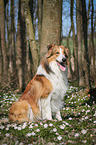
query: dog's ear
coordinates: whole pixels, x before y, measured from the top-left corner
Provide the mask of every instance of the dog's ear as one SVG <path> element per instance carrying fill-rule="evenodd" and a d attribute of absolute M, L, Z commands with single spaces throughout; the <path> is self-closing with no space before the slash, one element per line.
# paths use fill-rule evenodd
<path fill-rule="evenodd" d="M 65 52 L 67 59 L 69 55 L 69 50 L 65 45 Z"/>
<path fill-rule="evenodd" d="M 52 44 L 51 44 L 47 46 L 48 50 L 49 50 L 56 45 Z"/>
<path fill-rule="evenodd" d="M 69 66 L 69 62 L 68 58 L 69 54 L 69 50 L 65 45 L 65 55 L 67 59 L 66 58 L 67 62 L 68 67 Z"/>
<path fill-rule="evenodd" d="M 53 54 L 53 49 L 52 48 L 56 45 L 53 44 L 51 44 L 47 46 L 48 50 L 48 54 L 47 58 L 50 58 Z"/>

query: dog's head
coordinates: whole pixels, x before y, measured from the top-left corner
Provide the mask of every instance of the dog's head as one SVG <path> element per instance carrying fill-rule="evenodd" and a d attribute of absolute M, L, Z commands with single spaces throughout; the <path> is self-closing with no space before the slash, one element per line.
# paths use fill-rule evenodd
<path fill-rule="evenodd" d="M 63 72 L 64 71 L 66 70 L 66 66 L 69 64 L 68 59 L 69 49 L 66 47 L 62 45 L 58 46 L 53 44 L 50 44 L 48 47 L 48 54 L 47 58 L 49 63 L 53 61 L 56 61 L 57 64 Z"/>

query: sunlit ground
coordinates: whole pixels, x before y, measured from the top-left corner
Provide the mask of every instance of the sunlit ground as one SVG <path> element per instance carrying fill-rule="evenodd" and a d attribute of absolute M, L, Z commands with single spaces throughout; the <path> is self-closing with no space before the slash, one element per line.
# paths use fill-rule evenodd
<path fill-rule="evenodd" d="M 65 102 L 64 101 L 64 106 L 61 111 L 62 116 L 63 120 L 61 121 L 54 120 L 50 121 L 31 122 L 27 123 L 25 122 L 21 124 L 15 123 L 8 121 L 8 112 L 10 105 L 11 107 L 12 102 L 18 99 L 18 95 L 13 94 L 12 92 L 6 93 L 2 93 L 0 96 L 0 106 L 1 104 L 0 111 L 0 144 L 5 145 L 30 145 L 35 144 L 39 145 L 48 144 L 53 145 L 58 144 L 69 145 L 74 144 L 72 145 L 78 144 L 84 145 L 82 144 L 91 145 L 96 145 L 96 105 L 95 98 L 85 93 L 85 90 L 81 89 L 78 89 L 78 87 L 74 87 L 70 86 L 68 91 L 64 98 Z"/>

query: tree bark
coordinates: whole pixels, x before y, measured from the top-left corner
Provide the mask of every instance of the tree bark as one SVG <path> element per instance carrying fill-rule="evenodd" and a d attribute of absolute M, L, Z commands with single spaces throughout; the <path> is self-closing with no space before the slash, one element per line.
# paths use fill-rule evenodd
<path fill-rule="evenodd" d="M 38 32 L 39 42 L 39 46 L 40 48 L 41 38 L 41 34 L 42 26 L 42 22 L 43 8 L 43 0 L 38 0 Z"/>
<path fill-rule="evenodd" d="M 85 71 L 86 77 L 86 85 L 90 88 L 91 88 L 90 75 L 90 67 L 89 56 L 88 51 L 87 38 L 88 38 L 87 35 L 87 15 L 86 8 L 86 4 L 85 0 L 81 0 L 82 12 L 82 23 L 83 31 L 84 45 L 84 49 L 85 63 L 85 69 L 86 73 Z"/>
<path fill-rule="evenodd" d="M 28 4 L 29 0 L 25 1 L 26 0 L 22 0 L 23 7 L 25 16 L 26 26 L 27 31 L 29 39 L 29 41 L 31 49 L 32 58 L 33 62 L 33 68 L 32 69 L 34 76 L 35 74 L 36 73 L 39 61 L 38 54 L 38 50 L 36 44 L 34 33 L 33 28 L 32 22 L 31 15 L 29 7 L 29 2 Z"/>
<path fill-rule="evenodd" d="M 4 10 L 5 12 L 4 5 L 4 0 L 1 0 L 0 3 L 0 25 L 1 39 L 1 48 L 0 49 L 2 49 L 3 59 L 3 82 L 4 80 L 7 84 L 8 80 L 8 64 L 7 53 L 5 43 L 5 19 Z"/>
<path fill-rule="evenodd" d="M 76 12 L 77 16 L 76 15 L 77 19 L 77 40 L 78 44 L 77 42 L 78 46 L 78 67 L 79 73 L 78 71 L 79 75 L 79 86 L 84 86 L 84 82 L 83 71 L 83 62 L 82 58 L 84 54 L 83 55 L 82 44 L 82 19 L 80 11 L 81 13 L 81 2 L 80 1 L 82 0 L 77 0 L 77 14 Z"/>
<path fill-rule="evenodd" d="M 78 55 L 76 43 L 75 29 L 74 25 L 73 14 L 74 0 L 71 0 L 70 6 L 70 10 L 71 24 L 72 31 L 73 33 L 73 37 L 72 35 L 73 39 L 73 48 L 74 62 L 74 69 L 75 75 L 76 77 L 77 75 L 76 80 L 78 80 Z"/>
<path fill-rule="evenodd" d="M 93 66 L 93 72 L 94 84 L 96 84 L 96 75 L 95 62 L 95 53 L 94 40 L 94 30 L 93 21 L 94 7 L 93 0 L 91 0 L 92 9 L 91 16 L 91 42 L 92 50 L 93 60 L 93 64 L 92 62 Z"/>
<path fill-rule="evenodd" d="M 18 72 L 19 85 L 19 89 L 20 91 L 24 91 L 25 87 L 25 84 L 26 80 L 25 82 L 26 70 L 26 33 L 25 20 L 23 10 L 23 8 L 21 4 L 21 0 L 19 0 L 19 5 L 18 20 L 18 27 L 17 42 L 17 64 L 16 62 L 17 66 Z"/>
<path fill-rule="evenodd" d="M 1 30 L 0 33 L 0 83 L 2 81 L 3 72 L 2 67 L 3 69 L 3 59 L 1 47 Z M 0 85 L 1 85 L 2 84 L 0 84 Z"/>
<path fill-rule="evenodd" d="M 42 59 L 44 55 L 47 51 L 47 45 L 49 45 L 51 43 L 59 45 L 60 44 L 61 28 L 61 22 L 62 6 L 62 0 L 44 0 L 43 3 L 43 14 L 42 29 L 41 39 L 40 54 L 40 59 Z"/>

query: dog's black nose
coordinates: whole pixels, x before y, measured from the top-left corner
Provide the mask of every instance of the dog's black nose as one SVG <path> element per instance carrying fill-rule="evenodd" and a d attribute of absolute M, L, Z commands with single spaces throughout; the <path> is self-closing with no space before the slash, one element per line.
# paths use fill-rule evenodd
<path fill-rule="evenodd" d="M 66 58 L 62 58 L 62 61 L 65 62 L 66 60 Z"/>

